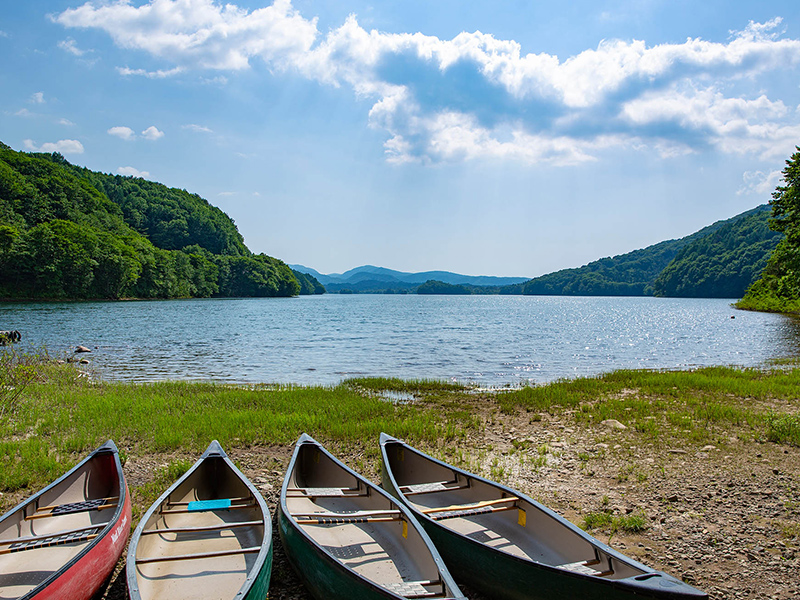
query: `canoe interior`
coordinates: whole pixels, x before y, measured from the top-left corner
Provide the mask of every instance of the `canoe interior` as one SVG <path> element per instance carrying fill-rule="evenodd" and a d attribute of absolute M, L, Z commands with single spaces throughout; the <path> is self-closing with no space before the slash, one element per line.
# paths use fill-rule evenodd
<path fill-rule="evenodd" d="M 285 509 L 301 530 L 333 559 L 378 586 L 389 590 L 398 596 L 413 598 L 441 598 L 451 593 L 444 582 L 425 540 L 411 523 L 402 517 L 398 505 L 371 485 L 344 469 L 313 442 L 299 445 L 293 470 L 289 473 L 286 485 Z M 337 517 L 352 518 L 362 513 L 371 514 L 366 522 L 316 523 L 314 515 L 332 515 L 331 520 Z"/>
<path fill-rule="evenodd" d="M 534 504 L 500 487 L 431 460 L 403 443 L 390 441 L 385 444 L 388 466 L 400 491 L 412 507 L 434 519 L 439 525 L 496 550 L 524 559 L 585 575 L 610 579 L 623 579 L 644 574 L 649 572 L 609 554 L 553 515 Z M 448 507 L 452 510 L 437 510 Z"/>
<path fill-rule="evenodd" d="M 212 456 L 206 458 L 178 484 L 152 513 L 144 525 L 136 549 L 136 583 L 142 600 L 163 599 L 178 600 L 200 598 L 233 599 L 245 583 L 248 575 L 254 566 L 264 539 L 266 524 L 265 516 L 247 484 L 233 471 L 222 457 Z M 231 500 L 231 509 L 213 508 L 213 503 L 207 504 L 208 509 L 189 512 L 191 501 Z M 206 557 L 185 558 L 197 554 L 211 554 Z M 152 558 L 169 559 L 152 562 L 145 562 Z"/>
<path fill-rule="evenodd" d="M 63 479 L 19 507 L 0 522 L 0 597 L 4 600 L 24 597 L 85 550 L 115 516 L 120 496 L 120 476 L 115 455 L 109 452 L 94 455 Z M 23 538 L 16 544 L 9 541 Z"/>

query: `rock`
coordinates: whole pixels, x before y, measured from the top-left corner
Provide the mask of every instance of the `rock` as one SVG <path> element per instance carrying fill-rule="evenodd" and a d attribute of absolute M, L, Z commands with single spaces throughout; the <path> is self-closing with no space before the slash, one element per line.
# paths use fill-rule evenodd
<path fill-rule="evenodd" d="M 623 430 L 628 428 L 616 419 L 606 419 L 600 423 L 611 429 L 618 429 Z"/>
<path fill-rule="evenodd" d="M 716 450 L 716 447 L 712 445 L 706 445 L 700 450 L 703 452 L 707 452 L 711 451 Z"/>
<path fill-rule="evenodd" d="M 81 359 L 79 362 L 79 364 L 81 364 L 85 365 L 90 364 L 90 361 L 86 359 Z"/>
<path fill-rule="evenodd" d="M 669 449 L 668 452 L 674 454 L 680 454 L 684 455 L 687 454 L 687 451 L 680 449 Z"/>
<path fill-rule="evenodd" d="M 84 346 L 80 345 L 79 344 L 74 351 L 76 353 L 87 353 L 91 352 L 91 350 Z"/>

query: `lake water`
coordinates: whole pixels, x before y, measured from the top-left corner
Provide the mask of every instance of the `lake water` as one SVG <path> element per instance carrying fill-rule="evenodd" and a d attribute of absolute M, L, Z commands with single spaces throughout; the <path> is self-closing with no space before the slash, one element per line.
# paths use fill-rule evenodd
<path fill-rule="evenodd" d="M 24 346 L 46 347 L 50 352 L 71 352 L 77 344 L 91 348 L 92 369 L 106 380 L 152 381 L 166 379 L 203 380 L 237 383 L 333 384 L 353 376 L 386 376 L 453 380 L 487 386 L 515 385 L 597 374 L 621 368 L 673 369 L 707 365 L 757 366 L 774 359 L 798 355 L 800 324 L 787 316 L 737 311 L 730 306 L 732 300 L 512 296 L 333 295 L 284 299 L 206 299 L 202 300 L 0 304 L 0 328 L 21 330 Z"/>

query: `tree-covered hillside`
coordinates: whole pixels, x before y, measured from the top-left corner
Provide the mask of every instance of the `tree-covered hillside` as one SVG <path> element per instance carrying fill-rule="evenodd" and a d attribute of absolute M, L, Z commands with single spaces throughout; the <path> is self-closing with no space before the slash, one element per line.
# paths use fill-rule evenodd
<path fill-rule="evenodd" d="M 157 298 L 226 296 L 292 296 L 301 292 L 301 285 L 284 262 L 262 254 L 254 255 L 247 249 L 232 220 L 198 196 L 141 179 L 97 173 L 71 165 L 59 154 L 33 154 L 17 152 L 0 142 L 0 297 L 61 299 L 116 298 L 130 297 Z"/>
<path fill-rule="evenodd" d="M 766 205 L 762 205 L 728 222 L 712 233 L 689 243 L 680 250 L 677 255 L 656 279 L 653 285 L 655 295 L 674 297 L 714 297 L 741 298 L 749 286 L 760 276 L 772 252 L 783 236 L 778 232 L 770 230 L 769 223 L 770 208 Z"/>
<path fill-rule="evenodd" d="M 752 285 L 737 306 L 745 309 L 778 312 L 800 312 L 800 146 L 787 162 L 783 173 L 784 185 L 777 188 L 770 203 L 772 207 L 771 229 L 786 234 L 772 253 L 760 279 Z"/>

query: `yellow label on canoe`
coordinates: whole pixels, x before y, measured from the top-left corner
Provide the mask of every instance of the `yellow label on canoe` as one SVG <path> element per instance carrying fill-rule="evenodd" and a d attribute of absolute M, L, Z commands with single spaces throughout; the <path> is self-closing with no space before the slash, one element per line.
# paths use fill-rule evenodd
<path fill-rule="evenodd" d="M 398 457 L 399 461 L 403 462 L 404 460 L 404 450 L 403 448 L 399 448 L 398 451 Z"/>
<path fill-rule="evenodd" d="M 319 464 L 321 453 L 319 450 L 317 450 L 314 455 L 314 462 Z"/>
<path fill-rule="evenodd" d="M 408 534 L 408 525 L 407 521 L 403 520 L 402 523 L 402 532 L 403 538 L 407 538 Z"/>
<path fill-rule="evenodd" d="M 526 513 L 524 509 L 520 508 L 518 510 L 518 524 L 523 527 L 527 526 L 526 525 Z"/>

